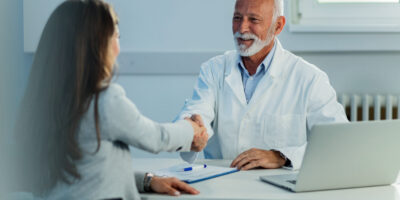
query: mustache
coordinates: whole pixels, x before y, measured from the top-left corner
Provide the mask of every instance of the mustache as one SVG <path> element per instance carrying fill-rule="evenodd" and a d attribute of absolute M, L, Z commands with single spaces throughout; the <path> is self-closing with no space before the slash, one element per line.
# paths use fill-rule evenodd
<path fill-rule="evenodd" d="M 251 33 L 246 33 L 242 34 L 238 32 L 237 31 L 234 35 L 235 40 L 236 39 L 251 40 L 249 39 L 256 40 L 260 40 L 257 36 Z"/>

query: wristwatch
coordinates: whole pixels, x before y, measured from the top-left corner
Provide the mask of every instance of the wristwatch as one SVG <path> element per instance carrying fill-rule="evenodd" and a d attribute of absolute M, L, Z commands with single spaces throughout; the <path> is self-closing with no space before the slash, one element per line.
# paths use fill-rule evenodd
<path fill-rule="evenodd" d="M 292 167 L 292 163 L 291 162 L 285 155 L 280 152 L 279 152 L 281 157 L 285 160 L 285 162 L 283 166 L 286 167 Z"/>
<path fill-rule="evenodd" d="M 146 173 L 143 181 L 144 191 L 146 192 L 150 192 L 152 191 L 151 186 L 151 182 L 154 176 L 154 174 L 152 173 Z"/>
<path fill-rule="evenodd" d="M 278 152 L 281 158 L 282 158 L 286 161 L 285 162 L 283 166 L 286 167 L 292 167 L 292 163 L 291 162 L 284 154 L 277 150 L 273 149 L 272 150 L 272 151 Z"/>

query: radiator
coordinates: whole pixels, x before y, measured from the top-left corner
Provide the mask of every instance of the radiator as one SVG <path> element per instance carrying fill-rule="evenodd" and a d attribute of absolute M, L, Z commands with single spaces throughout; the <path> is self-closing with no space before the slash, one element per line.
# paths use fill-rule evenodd
<path fill-rule="evenodd" d="M 351 121 L 358 121 L 381 120 L 385 120 L 398 119 L 398 115 L 400 111 L 400 95 L 395 94 L 338 94 L 338 101 L 342 104 L 345 109 L 347 117 Z"/>

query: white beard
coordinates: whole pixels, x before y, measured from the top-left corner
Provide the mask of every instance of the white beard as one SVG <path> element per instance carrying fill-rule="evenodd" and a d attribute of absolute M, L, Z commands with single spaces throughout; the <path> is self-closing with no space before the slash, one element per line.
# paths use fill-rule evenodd
<path fill-rule="evenodd" d="M 264 48 L 266 46 L 273 40 L 275 35 L 273 33 L 273 27 L 272 25 L 269 31 L 268 29 L 268 32 L 266 40 L 262 40 L 257 37 L 257 36 L 251 33 L 239 34 L 241 33 L 237 32 L 234 35 L 234 39 L 236 48 L 239 52 L 241 56 L 245 57 L 249 57 L 254 55 Z M 242 44 L 238 45 L 238 38 L 245 40 L 251 39 L 254 41 L 253 42 L 251 46 L 247 48 L 246 45 Z"/>

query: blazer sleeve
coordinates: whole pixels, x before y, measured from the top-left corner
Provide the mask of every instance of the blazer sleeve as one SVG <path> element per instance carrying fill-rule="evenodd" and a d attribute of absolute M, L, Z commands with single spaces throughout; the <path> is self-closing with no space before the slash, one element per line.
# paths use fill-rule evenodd
<path fill-rule="evenodd" d="M 142 193 L 145 192 L 144 189 L 144 178 L 146 173 L 145 172 L 137 171 L 139 172 L 134 172 L 135 179 L 137 190 L 138 188 L 138 191 Z"/>
<path fill-rule="evenodd" d="M 193 129 L 190 123 L 185 120 L 180 120 L 174 123 L 157 123 L 142 115 L 136 107 L 126 96 L 122 88 L 114 85 L 109 89 L 117 91 L 109 92 L 104 99 L 103 105 L 104 121 L 101 123 L 110 140 L 117 140 L 144 150 L 154 153 L 158 153 L 162 151 L 167 151 L 171 152 L 178 151 L 190 151 L 191 145 L 193 138 Z"/>

